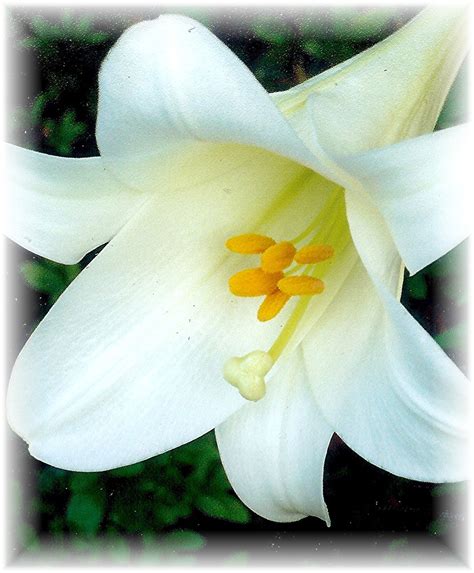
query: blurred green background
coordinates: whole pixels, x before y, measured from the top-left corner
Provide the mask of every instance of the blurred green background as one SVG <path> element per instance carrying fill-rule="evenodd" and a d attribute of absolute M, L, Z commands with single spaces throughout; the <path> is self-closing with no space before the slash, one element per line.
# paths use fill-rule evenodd
<path fill-rule="evenodd" d="M 325 493 L 334 526 L 328 531 L 321 521 L 309 518 L 294 524 L 274 524 L 255 515 L 236 498 L 224 474 L 212 433 L 191 443 L 139 464 L 103 473 L 76 473 L 53 468 L 32 459 L 18 438 L 10 475 L 14 487 L 12 509 L 18 528 L 15 550 L 35 554 L 46 542 L 83 557 L 97 558 L 107 545 L 111 558 L 124 562 L 152 547 L 159 558 L 198 563 L 204 547 L 216 547 L 216 532 L 231 534 L 236 541 L 226 558 L 229 564 L 251 563 L 256 551 L 270 553 L 304 534 L 309 549 L 338 540 L 337 533 L 374 532 L 389 556 L 403 554 L 411 540 L 407 533 L 422 532 L 434 537 L 460 536 L 464 518 L 463 508 L 453 509 L 455 502 L 464 503 L 463 484 L 437 486 L 401 479 L 375 468 L 350 451 L 336 436 L 331 443 L 325 470 Z M 56 155 L 81 157 L 98 154 L 94 136 L 97 99 L 97 76 L 100 63 L 123 30 L 137 21 L 156 17 L 167 9 L 50 10 L 10 8 L 8 18 L 9 74 L 7 138 L 15 144 Z M 416 11 L 405 8 L 340 8 L 280 10 L 184 9 L 179 11 L 204 23 L 240 57 L 269 91 L 284 90 L 370 46 L 404 24 Z M 466 249 L 464 245 L 404 282 L 403 303 L 462 369 L 466 369 L 466 285 L 464 276 Z M 9 243 L 11 281 L 8 296 L 15 315 L 10 362 L 59 295 L 96 253 L 90 254 L 80 265 L 64 266 L 35 256 Z M 461 71 L 440 117 L 438 129 L 461 123 L 466 117 L 466 70 Z M 260 531 L 262 543 L 247 548 L 244 534 Z"/>

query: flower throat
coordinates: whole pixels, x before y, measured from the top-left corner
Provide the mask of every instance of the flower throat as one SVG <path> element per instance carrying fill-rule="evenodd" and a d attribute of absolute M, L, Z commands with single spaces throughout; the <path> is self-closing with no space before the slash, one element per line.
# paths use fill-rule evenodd
<path fill-rule="evenodd" d="M 242 270 L 229 278 L 229 288 L 232 294 L 241 297 L 264 297 L 257 311 L 257 319 L 263 323 L 275 318 L 292 297 L 300 297 L 294 309 L 276 340 L 267 352 L 258 350 L 241 357 L 234 357 L 228 360 L 224 367 L 224 378 L 232 385 L 238 388 L 242 396 L 249 400 L 259 400 L 265 393 L 265 376 L 282 353 L 295 332 L 313 296 L 322 294 L 326 286 L 322 279 L 326 275 L 337 256 L 347 245 L 348 237 L 342 190 L 336 187 L 329 195 L 325 204 L 306 229 L 293 239 L 278 242 L 270 237 L 253 233 L 240 235 L 229 238 L 226 242 L 226 247 L 232 252 L 244 255 L 258 255 L 260 259 L 260 266 Z"/>

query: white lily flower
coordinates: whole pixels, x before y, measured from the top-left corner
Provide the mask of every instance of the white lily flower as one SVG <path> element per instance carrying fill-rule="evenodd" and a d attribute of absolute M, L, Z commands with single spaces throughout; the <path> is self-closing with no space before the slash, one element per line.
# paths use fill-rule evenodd
<path fill-rule="evenodd" d="M 269 96 L 246 67 L 202 25 L 186 17 L 170 15 L 137 24 L 125 32 L 104 61 L 100 74 L 97 134 L 101 158 L 63 159 L 12 147 L 11 237 L 25 248 L 61 263 L 74 263 L 95 246 L 111 241 L 67 289 L 30 338 L 15 364 L 8 394 L 9 421 L 13 429 L 28 442 L 33 457 L 70 470 L 97 471 L 130 464 L 174 448 L 215 428 L 222 461 L 235 491 L 250 508 L 268 519 L 290 522 L 311 514 L 330 522 L 323 496 L 323 469 L 327 447 L 334 431 L 364 459 L 397 475 L 434 482 L 464 480 L 466 378 L 399 302 L 404 263 L 412 273 L 444 254 L 467 236 L 462 177 L 453 180 L 465 141 L 462 127 L 430 134 L 463 56 L 461 32 L 466 17 L 456 9 L 428 8 L 398 32 L 367 51 L 289 91 Z M 255 301 L 233 295 L 268 294 L 257 315 Z"/>

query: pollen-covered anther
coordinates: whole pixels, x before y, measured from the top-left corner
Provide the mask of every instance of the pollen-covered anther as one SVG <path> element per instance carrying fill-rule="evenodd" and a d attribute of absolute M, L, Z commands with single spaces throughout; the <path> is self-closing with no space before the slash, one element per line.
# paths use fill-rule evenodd
<path fill-rule="evenodd" d="M 271 356 L 266 352 L 258 350 L 250 353 L 242 357 L 232 357 L 225 363 L 223 372 L 225 380 L 238 389 L 241 395 L 248 400 L 256 401 L 264 397 L 266 389 L 264 377 L 272 367 L 274 362 Z"/>
<path fill-rule="evenodd" d="M 291 296 L 320 294 L 324 289 L 324 283 L 319 279 L 304 275 L 294 276 L 285 277 L 278 281 L 278 288 L 284 293 Z"/>
<path fill-rule="evenodd" d="M 230 278 L 228 283 L 230 291 L 236 296 L 247 297 L 253 297 L 257 296 L 268 295 L 275 291 L 279 280 L 284 276 L 282 272 L 272 273 L 266 273 L 260 268 L 254 268 L 250 269 L 246 269 L 237 273 Z"/>
<path fill-rule="evenodd" d="M 286 268 L 292 263 L 296 250 L 293 244 L 289 242 L 280 242 L 266 249 L 261 256 L 261 266 L 264 271 L 270 273 L 281 271 Z"/>
<path fill-rule="evenodd" d="M 226 246 L 230 251 L 241 254 L 257 254 L 262 253 L 271 246 L 275 244 L 275 241 L 269 237 L 257 234 L 245 234 L 236 236 L 229 238 L 226 242 Z"/>
<path fill-rule="evenodd" d="M 258 310 L 257 317 L 259 321 L 264 322 L 270 320 L 276 316 L 283 308 L 289 299 L 291 299 L 289 295 L 283 292 L 278 289 L 274 292 L 266 296 L 264 300 L 260 306 Z"/>
<path fill-rule="evenodd" d="M 308 245 L 298 250 L 294 256 L 294 260 L 299 264 L 311 264 L 321 262 L 330 258 L 334 255 L 334 248 L 329 245 Z"/>

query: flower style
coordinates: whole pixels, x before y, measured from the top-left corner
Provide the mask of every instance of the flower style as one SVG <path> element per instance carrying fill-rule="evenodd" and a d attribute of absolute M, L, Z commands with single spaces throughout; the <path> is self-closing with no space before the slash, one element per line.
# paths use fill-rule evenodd
<path fill-rule="evenodd" d="M 74 263 L 98 245 L 111 241 L 67 289 L 30 338 L 15 364 L 7 396 L 10 426 L 28 442 L 33 457 L 70 470 L 97 471 L 134 463 L 178 446 L 214 428 L 223 464 L 237 494 L 252 510 L 274 521 L 294 521 L 310 514 L 330 522 L 323 496 L 323 465 L 333 431 L 366 460 L 397 475 L 429 482 L 464 480 L 467 380 L 399 302 L 404 266 L 413 273 L 443 255 L 468 235 L 462 172 L 466 133 L 462 126 L 430 134 L 463 56 L 463 13 L 456 9 L 428 8 L 382 43 L 286 92 L 268 95 L 245 66 L 201 24 L 182 16 L 169 15 L 135 25 L 124 33 L 102 64 L 99 80 L 99 105 L 96 134 L 101 156 L 83 160 L 54 157 L 11 146 L 9 236 L 27 249 L 61 263 Z M 245 296 L 264 296 L 259 306 Z"/>

